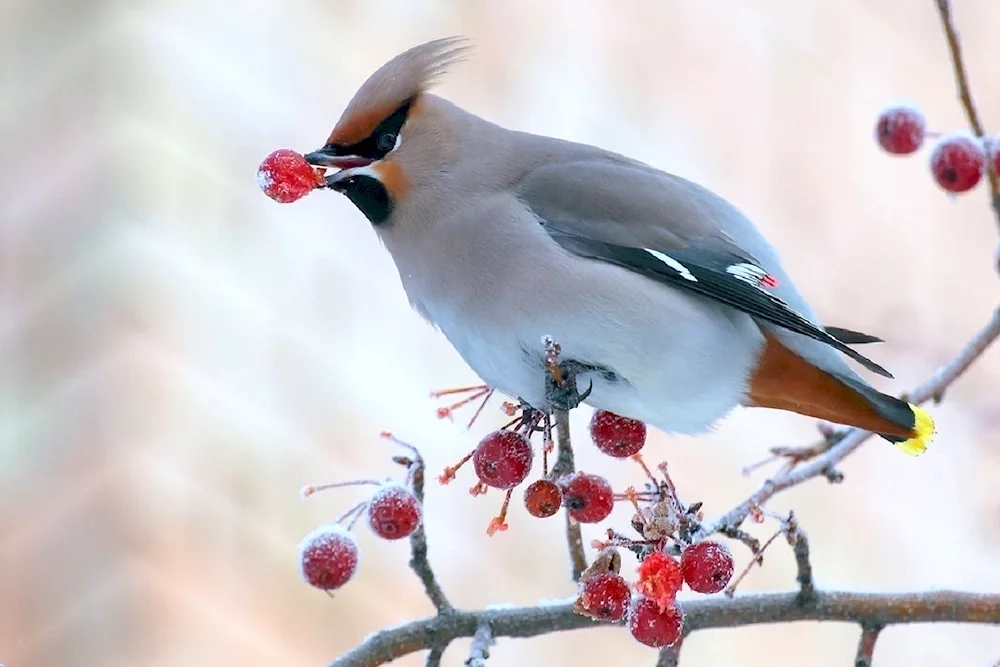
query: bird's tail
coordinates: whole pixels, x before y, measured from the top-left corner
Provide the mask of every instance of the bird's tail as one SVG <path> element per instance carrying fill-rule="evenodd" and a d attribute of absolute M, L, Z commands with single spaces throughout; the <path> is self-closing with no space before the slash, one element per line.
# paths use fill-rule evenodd
<path fill-rule="evenodd" d="M 889 432 L 874 430 L 882 437 L 892 443 L 904 453 L 914 456 L 922 454 L 935 432 L 935 424 L 929 413 L 921 407 L 890 395 L 884 394 L 865 384 L 848 378 L 838 378 L 867 400 L 878 414 L 897 428 Z"/>
<path fill-rule="evenodd" d="M 749 405 L 786 410 L 840 424 L 861 428 L 878 434 L 898 447 L 901 451 L 914 456 L 923 453 L 935 431 L 934 421 L 927 411 L 904 400 L 882 393 L 859 379 L 822 369 L 803 359 L 772 336 L 766 336 L 767 345 L 750 382 Z"/>

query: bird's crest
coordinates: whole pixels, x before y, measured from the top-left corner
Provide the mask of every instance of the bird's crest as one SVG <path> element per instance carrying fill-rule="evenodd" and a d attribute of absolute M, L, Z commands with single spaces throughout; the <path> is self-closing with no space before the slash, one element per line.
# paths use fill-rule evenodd
<path fill-rule="evenodd" d="M 464 59 L 472 47 L 464 37 L 449 37 L 435 40 L 416 46 L 396 56 L 382 66 L 364 82 L 348 105 L 330 136 L 329 144 L 350 145 L 368 136 L 378 124 L 406 102 L 415 98 L 436 83 L 449 67 Z"/>

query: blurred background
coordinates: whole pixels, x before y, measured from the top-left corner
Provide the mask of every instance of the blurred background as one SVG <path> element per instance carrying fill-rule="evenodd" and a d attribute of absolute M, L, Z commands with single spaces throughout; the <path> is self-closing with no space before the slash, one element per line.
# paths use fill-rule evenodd
<path fill-rule="evenodd" d="M 925 151 L 907 160 L 880 153 L 871 135 L 878 110 L 904 97 L 922 106 L 935 130 L 965 128 L 934 3 L 908 0 L 799 2 L 554 0 L 454 1 L 0 0 L 0 653 L 6 667 L 221 665 L 303 667 L 324 665 L 374 630 L 430 613 L 401 544 L 385 544 L 361 529 L 362 564 L 355 580 L 331 599 L 300 581 L 295 545 L 304 534 L 361 498 L 357 489 L 299 499 L 303 483 L 396 474 L 384 428 L 421 447 L 433 472 L 460 457 L 503 418 L 496 406 L 471 430 L 437 418 L 428 391 L 477 381 L 446 341 L 409 310 L 392 263 L 363 218 L 344 198 L 324 192 L 282 207 L 261 194 L 253 177 L 260 159 L 279 146 L 305 151 L 320 146 L 358 85 L 387 58 L 424 40 L 461 33 L 476 41 L 474 57 L 447 76 L 437 92 L 503 125 L 605 146 L 703 183 L 740 205 L 778 246 L 792 275 L 826 322 L 879 334 L 890 341 L 868 351 L 898 377 L 877 385 L 898 392 L 925 378 L 986 321 L 1000 294 L 991 259 L 998 236 L 983 187 L 952 201 L 931 182 Z M 1000 589 L 1000 355 L 994 348 L 935 410 L 940 433 L 928 455 L 913 461 L 875 441 L 844 463 L 845 484 L 811 483 L 773 501 L 775 512 L 794 508 L 810 537 L 820 585 L 863 590 Z M 509 532 L 490 539 L 483 533 L 500 497 L 468 498 L 466 478 L 449 487 L 430 485 L 426 508 L 433 561 L 454 602 L 465 607 L 571 596 L 560 519 L 535 520 L 515 506 Z M 715 515 L 743 497 L 764 478 L 743 478 L 739 470 L 775 445 L 807 444 L 817 436 L 813 420 L 769 411 L 738 411 L 700 440 L 654 435 L 648 457 L 669 460 L 683 496 Z M 801 624 L 696 633 L 685 645 L 683 665 L 842 666 L 853 660 L 858 630 L 846 624 Z M 987 665 L 1000 658 L 1000 628 L 943 626 L 890 628 L 878 642 L 877 666 Z M 619 629 L 597 629 L 496 646 L 491 665 L 648 665 L 656 658 Z M 992 131 L 1000 129 L 996 34 L 1000 5 L 991 0 L 954 0 L 979 110 Z M 600 459 L 583 437 L 588 411 L 575 413 L 580 466 L 604 471 L 620 487 L 638 479 L 631 464 Z M 792 556 L 780 543 L 743 589 L 788 589 L 794 580 Z M 444 664 L 462 665 L 468 641 L 454 644 Z M 397 663 L 422 666 L 421 655 Z"/>

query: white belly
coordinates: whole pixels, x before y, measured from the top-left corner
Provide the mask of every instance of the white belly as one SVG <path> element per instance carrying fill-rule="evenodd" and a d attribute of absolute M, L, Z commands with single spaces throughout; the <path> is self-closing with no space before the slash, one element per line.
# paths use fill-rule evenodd
<path fill-rule="evenodd" d="M 592 309 L 594 294 L 579 294 L 577 307 L 565 302 L 558 308 L 513 314 L 505 321 L 491 318 L 478 319 L 473 311 L 431 307 L 426 314 L 438 326 L 472 369 L 490 386 L 541 409 L 546 406 L 542 337 L 550 335 L 562 346 L 562 358 L 611 369 L 618 379 L 607 379 L 601 372 L 585 373 L 577 381 L 582 392 L 593 382 L 593 389 L 585 404 L 646 422 L 666 432 L 693 434 L 703 432 L 746 398 L 748 379 L 764 341 L 760 330 L 749 316 L 689 297 L 636 276 L 643 294 L 632 293 L 638 302 L 663 297 L 660 310 L 634 306 L 636 302 Z M 677 298 L 695 308 L 677 309 Z"/>

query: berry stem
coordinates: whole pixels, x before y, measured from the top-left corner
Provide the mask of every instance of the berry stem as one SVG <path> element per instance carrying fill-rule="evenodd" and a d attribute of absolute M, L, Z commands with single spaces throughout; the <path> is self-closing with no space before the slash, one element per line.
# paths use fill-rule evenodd
<path fill-rule="evenodd" d="M 334 520 L 334 523 L 339 524 L 347 522 L 346 526 L 348 530 L 352 529 L 368 505 L 368 500 L 365 500 L 358 503 L 349 509 Z"/>
<path fill-rule="evenodd" d="M 487 529 L 487 535 L 492 537 L 497 532 L 505 532 L 509 527 L 505 520 L 513 492 L 513 488 L 507 490 L 501 509 L 497 517 L 492 519 Z"/>
<path fill-rule="evenodd" d="M 307 498 L 318 492 L 336 488 L 341 488 L 353 486 L 370 485 L 381 486 L 384 482 L 368 479 L 362 480 L 354 480 L 339 482 L 335 482 L 318 485 L 311 484 L 302 487 L 300 494 L 303 499 Z"/>
<path fill-rule="evenodd" d="M 477 420 L 483 411 L 485 407 L 494 394 L 494 390 L 491 388 L 486 393 L 478 407 L 467 424 L 465 429 L 470 429 Z"/>
<path fill-rule="evenodd" d="M 489 387 L 485 386 L 469 396 L 462 399 L 448 406 L 444 407 L 438 408 L 437 415 L 439 419 L 451 417 L 456 410 L 484 396 L 491 395 L 492 391 Z M 477 416 L 479 411 L 476 412 Z"/>
<path fill-rule="evenodd" d="M 446 396 L 458 394 L 475 392 L 477 395 L 481 395 L 490 389 L 489 385 L 482 384 L 478 385 L 454 388 L 430 392 L 430 398 L 440 398 Z"/>

